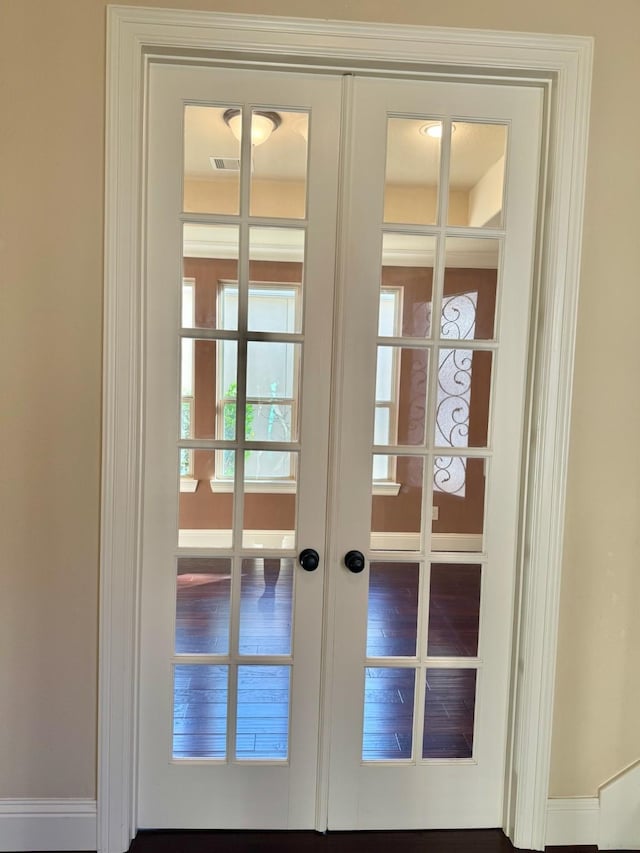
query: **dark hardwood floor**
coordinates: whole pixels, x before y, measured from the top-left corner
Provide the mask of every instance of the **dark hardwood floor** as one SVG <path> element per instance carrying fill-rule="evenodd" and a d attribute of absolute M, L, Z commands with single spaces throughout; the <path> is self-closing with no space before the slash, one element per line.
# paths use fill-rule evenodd
<path fill-rule="evenodd" d="M 129 853 L 389 853 L 393 851 L 397 853 L 512 853 L 516 850 L 500 830 L 449 830 L 445 831 L 430 831 L 331 833 L 324 835 L 315 832 L 281 831 L 268 832 L 226 831 L 218 832 L 184 831 L 140 832 L 132 844 Z M 596 853 L 596 846 L 546 847 L 546 853 Z M 629 853 L 629 851 L 608 851 L 608 853 Z M 49 853 L 64 853 L 64 851 L 49 851 Z"/>
<path fill-rule="evenodd" d="M 368 598 L 367 655 L 381 664 L 366 666 L 363 744 L 363 760 L 411 759 L 413 753 L 425 758 L 468 758 L 472 756 L 476 683 L 476 671 L 474 667 L 427 668 L 424 698 L 424 729 L 420 744 L 413 744 L 413 718 L 417 671 L 416 666 L 392 667 L 383 664 L 385 656 L 415 656 L 417 649 L 419 570 L 417 562 L 372 562 Z M 182 558 L 179 562 L 176 631 L 176 652 L 189 654 L 226 654 L 229 649 L 231 560 L 209 558 Z M 174 757 L 226 759 L 229 666 L 193 663 L 176 665 L 174 691 Z M 292 597 L 295 567 L 292 560 L 243 559 L 238 646 L 240 654 L 255 655 L 267 654 L 288 655 L 291 650 Z M 235 758 L 285 760 L 288 756 L 289 699 L 291 667 L 251 665 L 238 668 L 238 695 Z M 434 564 L 431 569 L 427 647 L 429 655 L 463 659 L 477 655 L 480 594 L 480 565 Z"/>
<path fill-rule="evenodd" d="M 312 832 L 237 832 L 233 831 L 215 832 L 140 832 L 130 848 L 130 853 L 388 853 L 392 851 L 399 853 L 512 853 L 515 849 L 501 831 L 494 830 L 371 832 L 334 832 L 323 834 Z M 547 848 L 547 852 L 558 851 L 565 853 L 593 853 L 597 847 L 577 847 Z"/>

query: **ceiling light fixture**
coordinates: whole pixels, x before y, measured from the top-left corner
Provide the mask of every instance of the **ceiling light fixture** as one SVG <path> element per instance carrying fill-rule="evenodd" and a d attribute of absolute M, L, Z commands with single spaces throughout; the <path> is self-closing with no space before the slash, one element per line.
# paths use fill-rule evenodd
<path fill-rule="evenodd" d="M 282 121 L 281 117 L 277 112 L 254 110 L 251 115 L 251 146 L 257 146 L 263 144 L 280 125 Z M 230 108 L 225 111 L 223 115 L 223 119 L 237 140 L 240 141 L 242 134 L 242 111 L 236 108 Z"/>
<path fill-rule="evenodd" d="M 442 136 L 443 125 L 439 122 L 433 122 L 424 125 L 419 128 L 419 133 L 424 136 L 428 136 L 439 140 Z M 453 122 L 451 125 L 451 129 L 452 135 L 456 130 L 456 126 Z"/>

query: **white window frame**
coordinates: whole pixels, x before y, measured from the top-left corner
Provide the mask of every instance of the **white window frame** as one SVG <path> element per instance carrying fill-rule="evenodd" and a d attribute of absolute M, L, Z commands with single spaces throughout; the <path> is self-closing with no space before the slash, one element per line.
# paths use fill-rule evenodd
<path fill-rule="evenodd" d="M 245 490 L 250 493 L 295 493 L 297 489 L 296 457 L 292 456 L 292 469 L 289 475 L 279 478 L 245 477 Z M 280 282 L 251 280 L 249 284 L 249 292 L 259 290 L 298 290 L 295 299 L 295 319 L 293 332 L 301 328 L 302 308 L 302 282 Z M 224 438 L 224 408 L 226 403 L 232 402 L 232 398 L 218 396 L 218 390 L 224 386 L 223 377 L 224 369 L 221 354 L 223 348 L 219 347 L 216 359 L 216 413 L 215 434 L 218 439 Z M 234 476 L 219 475 L 224 466 L 224 450 L 215 450 L 215 478 L 210 480 L 210 488 L 214 493 L 229 493 L 234 491 Z M 291 424 L 293 433 L 297 434 L 299 423 L 299 403 L 295 397 L 281 398 L 281 402 L 291 406 Z M 238 289 L 238 282 L 231 280 L 220 280 L 218 284 L 217 299 L 217 316 L 222 317 L 222 298 L 225 286 Z M 297 347 L 294 352 L 293 389 L 300 388 L 300 351 Z M 246 405 L 257 405 L 264 401 L 255 397 L 246 397 Z"/>
<path fill-rule="evenodd" d="M 194 277 L 183 277 L 181 295 L 181 317 L 183 327 L 193 328 L 195 324 L 195 293 L 196 283 Z M 180 437 L 192 438 L 192 436 L 182 436 L 182 408 L 185 403 L 189 405 L 190 413 L 190 422 L 192 429 L 195 409 L 195 344 L 192 339 L 191 380 L 192 394 L 186 396 L 182 394 L 182 387 L 180 397 L 180 417 L 179 421 Z M 182 464 L 180 464 L 180 492 L 189 492 L 193 493 L 197 490 L 198 482 L 194 475 L 194 451 L 189 449 L 181 449 L 180 454 L 186 453 L 188 460 L 188 471 L 182 474 Z M 191 290 L 189 318 L 185 317 L 185 289 Z M 181 383 L 182 381 L 182 354 L 181 350 Z"/>
<path fill-rule="evenodd" d="M 404 287 L 399 285 L 380 286 L 380 295 L 391 294 L 394 298 L 394 328 L 391 336 L 381 336 L 379 333 L 378 346 L 388 346 L 392 351 L 392 360 L 390 384 L 391 392 L 389 401 L 379 401 L 376 397 L 375 406 L 376 413 L 379 409 L 387 409 L 389 413 L 389 436 L 387 444 L 392 446 L 397 444 L 398 431 L 401 353 L 401 348 L 385 342 L 386 337 L 394 338 L 401 336 L 402 328 Z M 397 457 L 390 454 L 387 458 L 387 475 L 383 478 L 373 477 L 372 489 L 374 495 L 398 495 L 401 485 L 396 481 L 397 473 Z M 374 444 L 375 442 L 375 424 L 374 426 Z"/>

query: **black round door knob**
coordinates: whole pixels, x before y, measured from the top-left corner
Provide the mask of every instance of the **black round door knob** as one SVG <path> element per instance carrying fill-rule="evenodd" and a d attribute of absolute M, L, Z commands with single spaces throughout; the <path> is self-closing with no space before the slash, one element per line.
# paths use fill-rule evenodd
<path fill-rule="evenodd" d="M 347 552 L 344 558 L 345 566 L 353 573 L 359 573 L 363 571 L 365 567 L 365 558 L 361 551 L 356 550 L 352 550 Z"/>
<path fill-rule="evenodd" d="M 301 566 L 304 570 L 309 572 L 314 571 L 318 567 L 320 560 L 318 552 L 314 549 L 308 548 L 301 551 L 298 558 Z"/>

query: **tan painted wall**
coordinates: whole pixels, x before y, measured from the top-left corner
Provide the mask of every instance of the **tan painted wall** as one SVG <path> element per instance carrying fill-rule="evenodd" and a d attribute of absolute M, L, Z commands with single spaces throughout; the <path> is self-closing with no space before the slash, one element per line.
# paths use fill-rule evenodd
<path fill-rule="evenodd" d="M 254 180 L 252 187 L 252 216 L 279 216 L 295 218 L 304 216 L 305 188 L 303 183 L 279 181 Z M 388 185 L 385 190 L 385 222 L 436 222 L 437 191 L 436 187 L 417 187 Z M 187 179 L 184 185 L 184 210 L 190 212 L 236 214 L 238 203 L 238 184 L 234 181 L 222 181 Z M 449 225 L 469 225 L 469 192 L 452 189 L 449 200 L 448 219 Z M 215 193 L 215 204 L 211 199 Z"/>
<path fill-rule="evenodd" d="M 1 594 L 0 607 L 0 796 L 92 796 L 95 792 L 96 667 L 99 491 L 105 0 L 0 0 L 0 272 L 0 365 L 3 408 L 0 429 Z M 640 111 L 636 108 L 640 74 L 640 4 L 635 0 L 539 0 L 535 3 L 416 0 L 391 5 L 385 0 L 333 0 L 303 4 L 294 0 L 157 0 L 147 5 L 424 24 L 586 34 L 596 38 L 590 162 L 577 356 L 551 789 L 554 795 L 591 795 L 605 778 L 640 756 L 640 639 L 638 558 L 640 503 L 638 337 L 640 248 Z"/>

